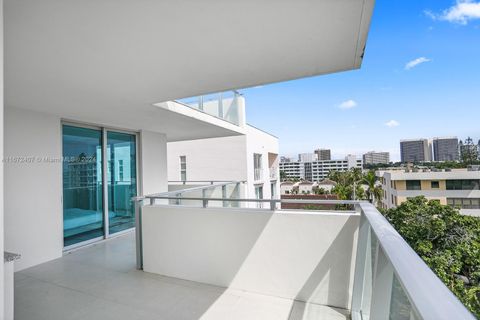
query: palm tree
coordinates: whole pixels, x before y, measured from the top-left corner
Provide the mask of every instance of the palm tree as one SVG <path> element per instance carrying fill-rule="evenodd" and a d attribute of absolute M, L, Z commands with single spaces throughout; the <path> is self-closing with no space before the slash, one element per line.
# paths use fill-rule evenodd
<path fill-rule="evenodd" d="M 364 174 L 362 180 L 360 181 L 366 185 L 367 185 L 366 195 L 368 200 L 372 203 L 376 203 L 380 201 L 383 196 L 383 190 L 381 186 L 377 184 L 378 178 L 373 170 L 371 170 Z"/>

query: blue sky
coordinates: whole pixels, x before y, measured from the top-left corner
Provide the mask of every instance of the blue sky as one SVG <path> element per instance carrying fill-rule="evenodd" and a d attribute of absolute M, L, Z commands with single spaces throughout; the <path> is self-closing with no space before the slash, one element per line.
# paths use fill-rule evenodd
<path fill-rule="evenodd" d="M 391 152 L 393 160 L 399 160 L 399 139 L 456 135 L 461 139 L 469 136 L 480 140 L 480 1 L 423 0 L 383 0 L 376 3 L 364 59 L 360 70 L 310 78 L 241 90 L 246 99 L 248 122 L 279 137 L 281 155 L 294 156 L 301 152 L 312 152 L 316 147 L 331 148 L 335 157 L 342 157 L 347 153 L 358 154 L 371 150 Z"/>

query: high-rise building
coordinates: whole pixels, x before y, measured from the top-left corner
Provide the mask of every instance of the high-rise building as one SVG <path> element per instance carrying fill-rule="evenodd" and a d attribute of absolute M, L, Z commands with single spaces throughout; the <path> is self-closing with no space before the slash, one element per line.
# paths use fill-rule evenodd
<path fill-rule="evenodd" d="M 427 139 L 414 139 L 410 140 L 400 140 L 401 161 L 405 163 L 406 162 L 425 162 L 432 161 L 432 150 L 430 141 Z"/>
<path fill-rule="evenodd" d="M 459 159 L 459 141 L 457 137 L 444 137 L 440 138 L 433 138 L 433 155 L 434 161 L 455 161 Z"/>
<path fill-rule="evenodd" d="M 317 160 L 320 161 L 327 160 L 331 160 L 331 150 L 329 149 L 317 149 L 313 152 L 317 155 Z"/>
<path fill-rule="evenodd" d="M 316 161 L 317 159 L 317 154 L 313 153 L 302 153 L 298 155 L 298 161 L 301 162 L 309 162 Z"/>
<path fill-rule="evenodd" d="M 388 152 L 377 152 L 371 151 L 363 155 L 363 162 L 365 165 L 370 164 L 389 164 L 390 162 L 390 153 Z"/>

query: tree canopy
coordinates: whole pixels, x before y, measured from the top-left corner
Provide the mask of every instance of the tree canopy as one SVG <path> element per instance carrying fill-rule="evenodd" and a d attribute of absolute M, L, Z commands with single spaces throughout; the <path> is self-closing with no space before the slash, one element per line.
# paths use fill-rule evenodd
<path fill-rule="evenodd" d="M 461 300 L 470 311 L 480 318 L 480 218 L 461 215 L 457 209 L 442 204 L 437 200 L 428 200 L 423 197 L 417 197 L 404 202 L 400 206 L 384 211 L 385 216 L 400 234 L 456 296 Z"/>

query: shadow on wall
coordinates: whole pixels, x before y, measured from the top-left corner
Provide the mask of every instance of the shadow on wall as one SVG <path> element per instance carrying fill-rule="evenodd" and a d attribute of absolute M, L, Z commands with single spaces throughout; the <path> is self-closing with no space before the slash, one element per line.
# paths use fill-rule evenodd
<path fill-rule="evenodd" d="M 275 213 L 259 210 L 209 208 L 205 209 L 195 208 L 154 206 L 145 208 L 143 217 L 144 235 L 144 265 L 145 271 L 183 279 L 296 300 L 346 309 L 350 308 L 354 255 L 356 251 L 356 236 L 360 216 L 348 214 Z"/>

